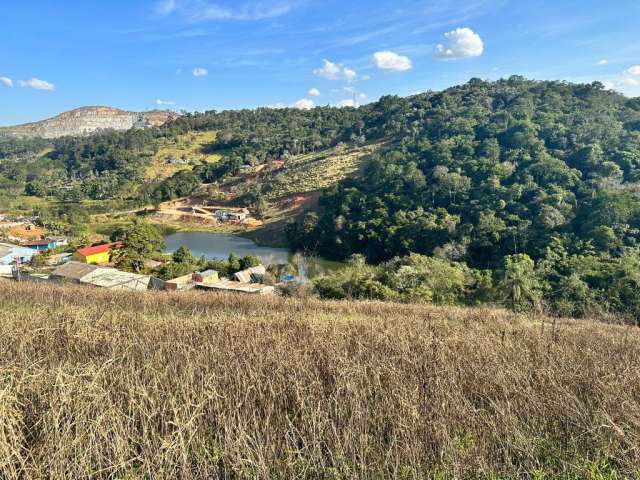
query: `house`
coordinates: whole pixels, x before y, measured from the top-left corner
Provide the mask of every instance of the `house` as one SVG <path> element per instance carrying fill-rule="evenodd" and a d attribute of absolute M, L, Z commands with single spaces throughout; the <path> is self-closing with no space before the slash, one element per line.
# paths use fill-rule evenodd
<path fill-rule="evenodd" d="M 236 273 L 233 277 L 239 282 L 246 283 L 250 283 L 254 282 L 257 283 L 261 283 L 266 273 L 266 269 L 263 265 L 259 265 Z"/>
<path fill-rule="evenodd" d="M 51 281 L 80 283 L 81 279 L 98 269 L 98 266 L 74 261 L 69 261 L 53 270 L 51 277 Z"/>
<path fill-rule="evenodd" d="M 50 241 L 56 244 L 54 248 L 62 246 L 66 246 L 70 243 L 69 242 L 68 238 L 63 236 L 51 236 L 46 239 Z"/>
<path fill-rule="evenodd" d="M 72 254 L 68 253 L 61 253 L 63 254 L 58 254 L 52 255 L 47 258 L 47 263 L 49 266 L 53 266 L 53 267 L 62 265 L 68 262 L 72 259 Z"/>
<path fill-rule="evenodd" d="M 233 221 L 238 222 L 243 222 L 248 218 L 248 212 L 245 208 L 244 209 L 235 211 L 231 210 L 218 210 L 213 214 L 218 221 L 223 222 Z"/>
<path fill-rule="evenodd" d="M 106 244 L 83 248 L 74 253 L 73 260 L 83 263 L 101 265 L 109 263 L 111 257 L 112 251 L 122 247 L 122 243 L 118 242 Z"/>
<path fill-rule="evenodd" d="M 249 283 L 244 283 L 225 280 L 210 284 L 197 283 L 195 287 L 202 290 L 215 291 L 223 291 L 259 295 L 271 295 L 275 293 L 275 287 L 261 284 Z"/>
<path fill-rule="evenodd" d="M 166 281 L 164 289 L 168 291 L 180 291 L 189 290 L 195 287 L 195 284 L 193 280 L 193 274 L 189 274 L 170 280 Z"/>
<path fill-rule="evenodd" d="M 37 253 L 35 249 L 4 243 L 0 243 L 0 265 L 13 265 L 17 261 L 23 264 L 25 263 L 29 263 L 31 260 Z"/>
<path fill-rule="evenodd" d="M 192 275 L 192 280 L 197 283 L 203 283 L 207 284 L 219 282 L 219 276 L 217 271 L 213 270 L 207 270 L 203 272 L 197 272 Z"/>
<path fill-rule="evenodd" d="M 48 240 L 39 240 L 37 241 L 32 241 L 24 242 L 22 245 L 26 247 L 31 248 L 38 251 L 52 249 L 56 248 L 56 242 Z"/>
<path fill-rule="evenodd" d="M 64 246 L 68 245 L 68 239 L 65 237 L 48 237 L 44 240 L 35 240 L 23 242 L 23 246 L 26 246 L 37 250 L 41 250 L 54 249 L 60 246 Z"/>
<path fill-rule="evenodd" d="M 148 275 L 143 275 L 121 271 L 113 268 L 106 268 L 98 267 L 93 271 L 82 277 L 79 281 L 80 283 L 102 288 L 114 290 L 134 291 L 161 290 L 164 288 L 164 281 Z"/>

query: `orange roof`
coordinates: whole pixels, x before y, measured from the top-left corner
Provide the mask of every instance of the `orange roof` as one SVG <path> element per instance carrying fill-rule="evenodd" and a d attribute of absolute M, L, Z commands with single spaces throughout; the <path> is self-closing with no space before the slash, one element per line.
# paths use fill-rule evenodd
<path fill-rule="evenodd" d="M 122 242 L 116 242 L 112 243 L 83 248 L 78 250 L 77 253 L 82 256 L 87 257 L 98 254 L 112 251 L 113 249 L 122 247 Z"/>

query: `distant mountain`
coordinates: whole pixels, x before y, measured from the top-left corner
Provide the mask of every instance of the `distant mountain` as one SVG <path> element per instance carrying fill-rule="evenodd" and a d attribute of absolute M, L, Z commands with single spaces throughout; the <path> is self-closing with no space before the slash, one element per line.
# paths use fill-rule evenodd
<path fill-rule="evenodd" d="M 48 138 L 56 138 L 64 136 L 77 136 L 86 135 L 105 130 L 127 130 L 133 128 L 148 128 L 162 125 L 179 114 L 167 111 L 131 112 L 109 107 L 94 106 L 80 108 L 69 111 L 52 118 L 37 122 L 10 127 L 0 127 L 0 136 L 31 138 L 35 137 Z"/>

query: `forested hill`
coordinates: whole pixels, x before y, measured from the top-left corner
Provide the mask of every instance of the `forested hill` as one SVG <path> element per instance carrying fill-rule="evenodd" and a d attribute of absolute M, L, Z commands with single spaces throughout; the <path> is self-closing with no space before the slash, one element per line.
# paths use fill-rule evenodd
<path fill-rule="evenodd" d="M 411 252 L 431 254 L 437 251 L 442 255 L 483 267 L 499 265 L 504 256 L 524 252 L 536 257 L 543 256 L 552 242 L 572 251 L 600 251 L 618 255 L 627 247 L 635 247 L 639 238 L 640 206 L 637 194 L 640 178 L 640 99 L 629 99 L 605 89 L 600 84 L 578 85 L 556 82 L 535 82 L 516 78 L 492 83 L 476 81 L 438 93 L 427 94 L 404 100 L 384 99 L 371 112 L 396 110 L 383 129 L 399 140 L 391 150 L 372 159 L 362 178 L 347 180 L 323 196 L 321 217 L 310 216 L 290 234 L 300 245 L 317 245 L 323 254 L 344 256 L 359 251 L 375 262 Z M 368 116 L 366 125 L 371 126 L 376 115 Z"/>
<path fill-rule="evenodd" d="M 586 85 L 533 81 L 516 76 L 494 82 L 473 79 L 464 85 L 405 98 L 387 96 L 362 108 L 266 109 L 186 114 L 163 126 L 143 131 L 113 132 L 85 138 L 63 138 L 45 146 L 41 141 L 0 143 L 0 191 L 44 196 L 59 195 L 64 201 L 126 199 L 144 204 L 192 194 L 203 182 L 214 187 L 234 178 L 248 189 L 239 199 L 249 206 L 275 197 L 278 176 L 250 181 L 240 174 L 242 165 L 258 166 L 274 160 L 331 151 L 340 144 L 352 148 L 375 146 L 377 153 L 361 160 L 360 168 L 325 191 L 318 206 L 286 228 L 291 245 L 341 260 L 359 252 L 374 264 L 391 260 L 406 273 L 424 268 L 423 260 L 400 260 L 411 253 L 434 257 L 461 270 L 465 279 L 461 291 L 477 290 L 489 272 L 494 281 L 513 281 L 511 290 L 533 298 L 535 291 L 576 299 L 581 306 L 613 297 L 621 309 L 635 303 L 640 316 L 640 199 L 640 99 L 629 99 L 596 83 Z M 218 161 L 196 163 L 168 178 L 150 178 L 144 171 L 164 141 L 212 132 L 211 139 L 201 147 L 204 155 L 217 155 Z M 407 274 L 397 282 L 421 283 Z M 35 159 L 34 153 L 45 148 L 45 155 Z M 615 296 L 606 289 L 617 284 Z M 330 161 L 330 153 L 316 161 Z M 393 289 L 412 288 L 398 284 Z"/>

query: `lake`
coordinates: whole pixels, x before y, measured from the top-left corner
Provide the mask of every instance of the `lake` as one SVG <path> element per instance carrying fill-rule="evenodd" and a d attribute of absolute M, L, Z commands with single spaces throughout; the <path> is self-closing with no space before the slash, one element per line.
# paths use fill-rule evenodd
<path fill-rule="evenodd" d="M 167 253 L 174 253 L 181 245 L 189 248 L 196 257 L 204 256 L 211 259 L 227 259 L 231 253 L 241 256 L 254 255 L 260 258 L 265 265 L 274 264 L 284 264 L 288 263 L 292 253 L 287 249 L 283 248 L 261 247 L 250 239 L 236 235 L 201 232 L 184 232 L 169 235 L 165 239 Z"/>

